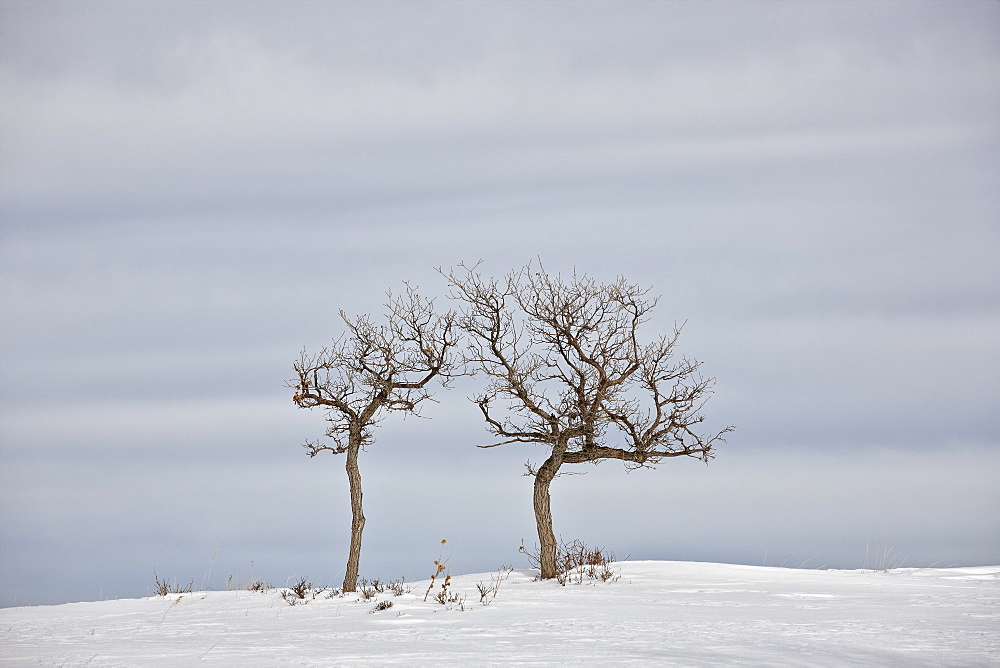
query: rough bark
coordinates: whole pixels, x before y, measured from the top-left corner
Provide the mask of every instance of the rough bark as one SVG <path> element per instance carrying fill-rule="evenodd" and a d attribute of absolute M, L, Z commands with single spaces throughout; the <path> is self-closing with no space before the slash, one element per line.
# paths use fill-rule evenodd
<path fill-rule="evenodd" d="M 562 452 L 554 451 L 534 475 L 533 501 L 536 524 L 540 547 L 539 555 L 540 569 L 540 578 L 545 579 L 555 578 L 559 574 L 557 567 L 557 540 L 554 532 L 551 505 L 550 486 L 560 467 Z"/>
<path fill-rule="evenodd" d="M 354 592 L 358 581 L 363 529 L 365 524 L 362 499 L 362 481 L 358 461 L 360 446 L 360 441 L 349 446 L 346 459 L 346 471 L 349 483 L 350 500 L 352 513 L 351 533 L 349 553 L 343 585 L 343 592 Z"/>

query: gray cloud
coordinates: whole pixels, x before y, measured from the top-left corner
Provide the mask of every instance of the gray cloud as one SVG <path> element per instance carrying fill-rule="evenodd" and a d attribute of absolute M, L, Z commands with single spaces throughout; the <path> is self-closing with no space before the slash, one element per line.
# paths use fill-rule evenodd
<path fill-rule="evenodd" d="M 371 312 L 406 278 L 443 298 L 443 282 L 433 268 L 482 258 L 489 272 L 501 273 L 540 256 L 552 271 L 579 269 L 606 280 L 620 273 L 663 296 L 650 333 L 688 320 L 680 347 L 720 380 L 708 417 L 740 428 L 710 467 L 677 464 L 636 476 L 605 466 L 556 490 L 557 529 L 651 558 L 756 560 L 767 550 L 850 567 L 865 541 L 882 531 L 920 563 L 996 561 L 995 483 L 982 475 L 997 453 L 1000 386 L 998 175 L 998 8 L 992 3 L 787 4 L 783 3 L 6 3 L 0 9 L 0 89 L 5 101 L 0 168 L 0 308 L 2 491 L 0 499 L 0 604 L 97 596 L 102 586 L 122 595 L 143 593 L 154 565 L 197 579 L 218 546 L 235 572 L 254 560 L 275 580 L 305 569 L 334 582 L 346 531 L 341 461 L 305 459 L 297 444 L 323 430 L 320 416 L 296 412 L 282 386 L 302 345 L 314 350 L 340 331 L 337 310 Z M 514 547 L 532 528 L 526 479 L 518 477 L 530 450 L 476 451 L 484 435 L 462 386 L 433 408 L 431 421 L 387 422 L 362 466 L 371 491 L 365 571 L 418 576 L 441 537 L 458 542 L 467 568 L 487 570 L 517 557 Z M 651 525 L 637 525 L 627 511 L 636 504 L 659 510 Z"/>

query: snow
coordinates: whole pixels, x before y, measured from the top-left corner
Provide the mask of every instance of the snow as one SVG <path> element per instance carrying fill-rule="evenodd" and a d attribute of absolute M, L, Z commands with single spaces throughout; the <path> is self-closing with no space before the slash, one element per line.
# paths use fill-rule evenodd
<path fill-rule="evenodd" d="M 618 579 L 607 582 L 585 578 L 581 584 L 534 580 L 535 570 L 510 571 L 486 606 L 480 603 L 477 582 L 489 586 L 498 573 L 453 576 L 450 589 L 465 596 L 464 605 L 423 601 L 428 581 L 412 583 L 410 592 L 396 597 L 388 590 L 367 602 L 357 595 L 307 597 L 305 604 L 290 606 L 280 592 L 220 591 L 0 610 L 3 637 L 0 654 L 2 665 L 129 666 L 214 664 L 221 665 L 282 665 L 439 664 L 462 665 L 556 664 L 759 665 L 909 665 L 1000 666 L 1000 567 L 899 569 L 888 572 L 811 570 L 684 562 L 642 561 L 614 563 Z M 373 613 L 377 601 L 393 601 L 391 608 Z"/>

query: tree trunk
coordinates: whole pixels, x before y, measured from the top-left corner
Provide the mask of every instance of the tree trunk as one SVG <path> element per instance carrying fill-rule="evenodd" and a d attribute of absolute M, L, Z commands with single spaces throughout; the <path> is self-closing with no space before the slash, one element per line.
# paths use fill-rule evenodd
<path fill-rule="evenodd" d="M 549 488 L 562 462 L 562 456 L 565 446 L 557 446 L 548 459 L 544 462 L 535 475 L 533 497 L 535 518 L 540 545 L 539 559 L 540 563 L 540 579 L 546 579 L 554 578 L 559 575 L 557 567 L 557 543 L 553 528 Z"/>
<path fill-rule="evenodd" d="M 343 592 L 355 592 L 358 580 L 362 538 L 362 534 L 365 522 L 362 505 L 362 484 L 358 461 L 361 442 L 360 429 L 356 436 L 352 429 L 347 455 L 346 469 L 349 482 L 352 515 L 350 547 L 343 587 Z"/>

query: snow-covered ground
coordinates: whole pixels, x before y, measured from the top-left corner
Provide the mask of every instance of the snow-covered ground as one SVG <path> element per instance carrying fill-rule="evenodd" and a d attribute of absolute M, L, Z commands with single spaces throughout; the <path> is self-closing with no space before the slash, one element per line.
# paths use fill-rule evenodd
<path fill-rule="evenodd" d="M 410 592 L 396 597 L 389 590 L 366 602 L 356 595 L 328 598 L 326 593 L 291 607 L 279 592 L 222 591 L 0 610 L 2 665 L 191 665 L 201 663 L 243 666 L 285 664 L 310 665 L 407 664 L 489 665 L 512 664 L 789 665 L 1000 666 L 1000 567 L 899 569 L 887 573 L 759 567 L 704 563 L 648 561 L 615 563 L 620 578 L 611 582 L 585 579 L 582 585 L 535 581 L 531 570 L 511 571 L 487 606 L 481 604 L 477 584 L 491 585 L 491 574 L 454 576 L 450 589 L 465 596 L 464 605 L 423 601 L 428 582 L 412 583 Z M 392 601 L 390 608 L 373 612 L 378 601 Z"/>

